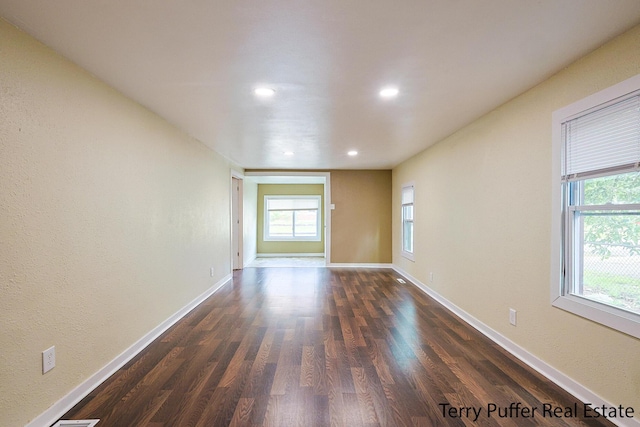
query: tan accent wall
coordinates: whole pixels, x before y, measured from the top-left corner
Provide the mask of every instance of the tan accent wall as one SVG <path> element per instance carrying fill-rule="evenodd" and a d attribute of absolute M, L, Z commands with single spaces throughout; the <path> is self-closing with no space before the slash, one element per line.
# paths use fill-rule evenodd
<path fill-rule="evenodd" d="M 578 61 L 551 78 L 474 122 L 432 147 L 401 164 L 393 170 L 393 262 L 475 318 L 611 403 L 640 409 L 640 340 L 551 306 L 550 287 L 559 285 L 551 280 L 551 244 L 552 203 L 561 202 L 552 198 L 551 188 L 552 160 L 551 112 L 640 73 L 640 25 Z M 400 203 L 401 186 L 408 182 L 415 182 L 415 263 L 401 256 Z M 509 307 L 518 310 L 518 327 L 511 326 L 508 320 Z M 429 272 L 434 274 L 432 283 L 429 279 Z"/>
<path fill-rule="evenodd" d="M 283 253 L 287 254 L 296 253 L 324 253 L 324 184 L 258 184 L 257 217 L 257 244 L 258 254 L 270 254 Z M 321 241 L 264 241 L 264 195 L 320 195 L 322 200 L 321 209 Z"/>
<path fill-rule="evenodd" d="M 331 202 L 336 206 L 332 212 L 331 235 L 331 263 L 391 263 L 392 257 L 391 234 L 391 197 L 392 193 L 391 176 L 391 170 L 332 170 L 331 175 Z"/>
<path fill-rule="evenodd" d="M 230 273 L 230 226 L 229 211 L 230 165 L 220 156 L 28 36 L 0 18 L 0 426 L 22 426 L 40 414 L 154 328 Z M 56 348 L 56 367 L 44 376 L 41 372 L 41 352 L 54 344 Z M 209 275 L 210 267 L 215 267 L 215 278 Z"/>

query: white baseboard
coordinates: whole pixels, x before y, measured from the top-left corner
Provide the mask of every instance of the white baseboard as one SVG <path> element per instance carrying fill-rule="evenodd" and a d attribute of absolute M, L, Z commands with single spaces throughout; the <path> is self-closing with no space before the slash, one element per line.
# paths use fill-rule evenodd
<path fill-rule="evenodd" d="M 150 344 L 163 333 L 173 325 L 219 289 L 233 277 L 229 274 L 216 283 L 210 288 L 145 335 L 127 349 L 53 405 L 26 425 L 26 427 L 37 427 L 50 426 L 92 391 L 128 362 Z"/>
<path fill-rule="evenodd" d="M 474 328 L 499 345 L 514 356 L 582 402 L 590 402 L 594 407 L 605 405 L 609 407 L 615 406 L 582 385 L 546 363 L 504 336 L 477 319 L 439 294 L 411 275 L 394 265 L 392 268 L 398 273 L 408 279 L 419 289 L 434 299 Z M 611 422 L 622 427 L 640 427 L 640 420 L 628 418 L 623 419 L 609 418 Z"/>
<path fill-rule="evenodd" d="M 323 253 L 258 253 L 256 258 L 269 258 L 274 257 L 278 258 L 291 257 L 323 257 L 326 255 Z"/>
<path fill-rule="evenodd" d="M 247 266 L 256 260 L 257 258 L 258 257 L 254 256 L 253 257 L 243 260 L 243 268 Z"/>
<path fill-rule="evenodd" d="M 332 268 L 365 268 L 378 269 L 393 268 L 393 265 L 388 263 L 329 263 L 325 266 Z"/>
<path fill-rule="evenodd" d="M 583 402 L 590 402 L 595 406 L 607 405 L 614 406 L 561 372 L 546 363 L 472 316 L 412 276 L 396 266 L 391 264 L 340 264 L 328 264 L 327 267 L 342 268 L 392 268 L 410 281 L 419 289 L 437 301 L 487 337 L 532 368 Z M 168 329 L 230 280 L 233 275 L 229 274 L 147 334 L 89 378 L 29 423 L 25 427 L 37 427 L 48 426 L 54 423 L 65 413 Z M 617 425 L 624 427 L 640 427 L 640 420 L 635 419 L 609 419 Z"/>

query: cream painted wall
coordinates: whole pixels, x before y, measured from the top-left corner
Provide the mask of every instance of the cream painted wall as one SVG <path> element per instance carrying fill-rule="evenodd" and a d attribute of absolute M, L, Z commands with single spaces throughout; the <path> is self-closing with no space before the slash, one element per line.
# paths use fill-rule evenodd
<path fill-rule="evenodd" d="M 255 260 L 257 253 L 257 225 L 258 221 L 257 216 L 258 184 L 249 178 L 245 177 L 243 181 L 243 260 L 244 266 Z"/>
<path fill-rule="evenodd" d="M 321 241 L 264 241 L 264 195 L 317 195 L 321 196 L 321 214 L 322 218 L 321 231 L 324 224 L 324 184 L 258 184 L 257 205 L 257 248 L 258 254 L 272 254 L 283 253 L 287 254 L 296 253 L 302 254 L 307 253 L 314 253 L 312 254 L 324 253 L 324 233 L 321 234 Z"/>
<path fill-rule="evenodd" d="M 640 73 L 640 25 L 592 53 L 541 84 L 474 122 L 432 147 L 393 169 L 393 262 L 468 313 L 611 403 L 635 407 L 637 415 L 640 409 L 640 341 L 551 306 L 550 300 L 551 196 L 551 113 L 557 109 Z M 402 184 L 415 181 L 415 263 L 403 258 L 400 253 L 400 192 Z M 508 325 L 509 307 L 518 310 L 518 326 Z M 434 283 L 429 282 L 429 271 L 434 273 Z"/>
<path fill-rule="evenodd" d="M 1 426 L 21 426 L 34 418 L 162 322 L 230 273 L 229 166 L 220 156 L 31 38 L 0 19 L 0 412 Z M 56 345 L 57 366 L 45 376 L 41 372 L 41 350 Z M 209 277 L 209 270 L 213 265 L 217 276 Z"/>

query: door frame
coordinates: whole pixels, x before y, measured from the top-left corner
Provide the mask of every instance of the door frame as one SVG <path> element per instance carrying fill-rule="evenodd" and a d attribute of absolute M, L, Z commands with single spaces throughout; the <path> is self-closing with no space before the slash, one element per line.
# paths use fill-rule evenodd
<path fill-rule="evenodd" d="M 240 172 L 232 169 L 230 180 L 230 220 L 230 267 L 231 271 L 243 269 L 243 217 L 243 183 L 244 175 Z M 237 224 L 234 224 L 234 218 L 237 218 Z M 237 184 L 234 185 L 234 180 L 237 180 Z M 234 199 L 234 193 L 238 195 Z M 237 251 L 234 249 L 237 243 Z"/>
<path fill-rule="evenodd" d="M 257 171 L 256 172 L 246 171 L 243 176 L 249 177 L 253 176 L 264 177 L 285 177 L 290 178 L 301 177 L 320 177 L 324 178 L 324 216 L 325 220 L 324 229 L 324 248 L 325 264 L 328 265 L 331 263 L 331 215 L 333 207 L 331 200 L 331 175 L 329 171 L 319 172 L 289 171 Z M 286 182 L 289 183 L 296 183 L 294 182 Z"/>

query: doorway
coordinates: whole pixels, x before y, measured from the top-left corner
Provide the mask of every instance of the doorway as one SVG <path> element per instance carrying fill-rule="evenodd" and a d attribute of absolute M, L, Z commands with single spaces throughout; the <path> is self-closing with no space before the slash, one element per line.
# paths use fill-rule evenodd
<path fill-rule="evenodd" d="M 251 199 L 256 199 L 255 208 L 252 204 L 244 215 L 250 218 L 245 225 L 245 234 L 250 232 L 257 245 L 255 251 L 250 247 L 245 258 L 245 267 L 290 265 L 301 266 L 306 264 L 310 266 L 325 265 L 331 262 L 331 211 L 333 207 L 331 203 L 331 189 L 330 172 L 299 172 L 277 171 L 245 171 L 244 178 L 248 183 L 249 193 L 245 194 L 245 203 L 250 203 Z M 280 247 L 275 249 L 271 243 L 265 244 L 266 238 L 264 225 L 266 221 L 264 204 L 260 206 L 260 200 L 268 197 L 266 186 L 275 187 L 298 186 L 305 185 L 312 186 L 318 184 L 322 185 L 321 193 L 309 192 L 308 194 L 321 194 L 323 202 L 323 224 L 321 224 L 319 232 L 322 236 L 323 244 L 317 251 L 309 248 L 299 251 L 292 247 Z M 289 190 L 278 193 L 278 189 L 271 188 L 270 191 L 276 191 L 272 194 L 287 195 L 297 197 L 304 193 L 295 193 Z M 264 258 L 281 258 L 270 260 Z M 252 195 L 251 191 L 255 191 L 255 196 Z M 251 225 L 255 222 L 255 226 Z"/>
<path fill-rule="evenodd" d="M 243 256 L 242 252 L 243 232 L 243 200 L 242 191 L 243 181 L 241 177 L 235 174 L 232 175 L 231 190 L 231 238 L 232 270 L 239 270 L 243 268 Z"/>

